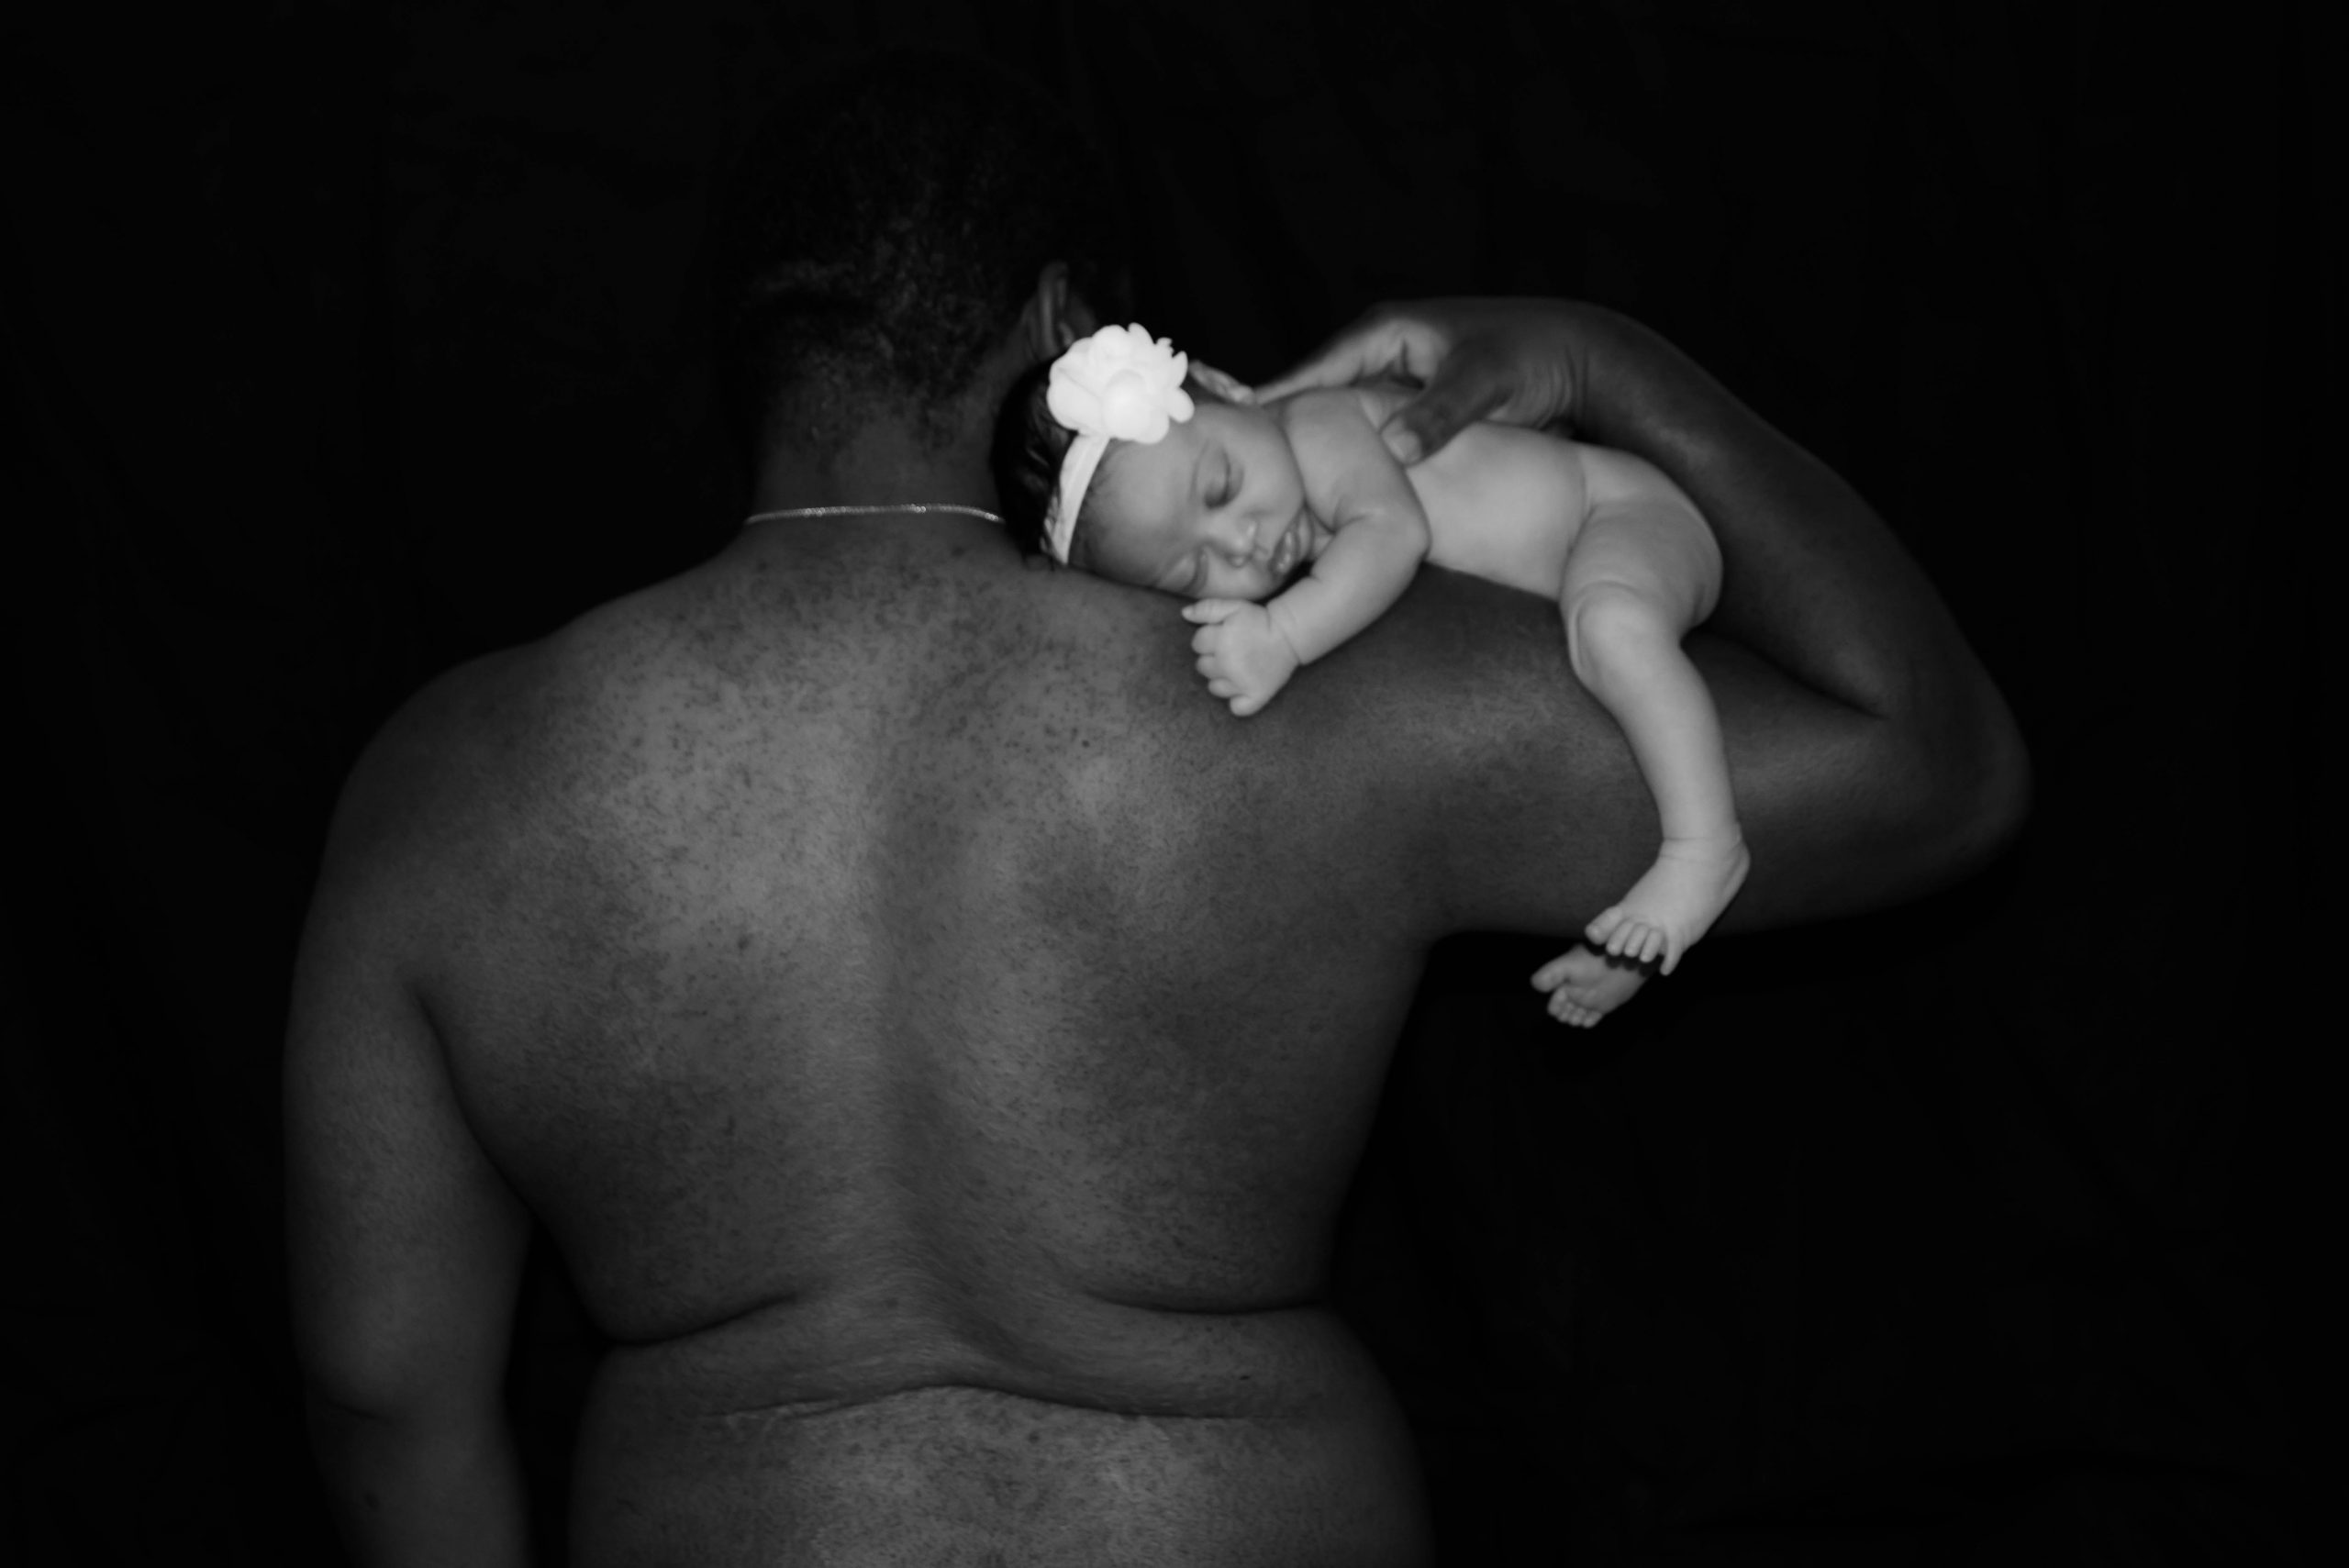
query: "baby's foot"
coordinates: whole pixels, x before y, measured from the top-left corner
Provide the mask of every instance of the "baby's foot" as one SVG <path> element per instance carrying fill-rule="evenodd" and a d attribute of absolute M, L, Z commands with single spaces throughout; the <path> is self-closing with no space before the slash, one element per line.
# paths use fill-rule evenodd
<path fill-rule="evenodd" d="M 1549 993 L 1548 1009 L 1553 1017 L 1572 1026 L 1588 1028 L 1636 993 L 1647 979 L 1643 971 L 1622 961 L 1611 962 L 1587 946 L 1579 946 L 1545 965 L 1531 979 L 1535 987 Z"/>
<path fill-rule="evenodd" d="M 1658 962 L 1662 973 L 1672 973 L 1684 951 L 1700 939 L 1741 887 L 1751 863 L 1741 835 L 1733 827 L 1727 833 L 1704 839 L 1666 839 L 1657 860 L 1620 903 L 1604 912 L 1585 929 L 1585 940 L 1609 955 L 1642 962 Z"/>

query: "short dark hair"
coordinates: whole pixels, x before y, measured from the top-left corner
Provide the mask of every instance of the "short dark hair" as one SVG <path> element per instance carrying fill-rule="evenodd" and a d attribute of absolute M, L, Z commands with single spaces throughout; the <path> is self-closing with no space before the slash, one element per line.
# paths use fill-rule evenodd
<path fill-rule="evenodd" d="M 754 449 L 784 408 L 810 444 L 835 450 L 878 403 L 917 412 L 930 440 L 947 439 L 953 405 L 1015 320 L 1048 261 L 1065 261 L 1074 289 L 1114 315 L 1125 261 L 1123 223 L 1108 181 L 1075 128 L 1042 93 L 984 57 L 893 50 L 868 57 L 772 112 L 738 159 L 718 229 L 716 289 L 722 390 L 739 434 Z"/>
<path fill-rule="evenodd" d="M 1057 490 L 1062 465 L 1074 435 L 1052 416 L 1048 406 L 1050 360 L 1030 367 L 1011 384 L 998 413 L 989 454 L 1008 536 L 1024 554 L 1043 554 L 1045 517 Z M 1071 543 L 1072 560 L 1079 553 L 1100 487 L 1097 480 L 1081 501 Z M 1222 403 L 1229 400 L 1194 376 L 1186 376 L 1184 386 L 1196 403 Z M 1103 461 L 1104 471 L 1123 443 L 1113 440 Z"/>

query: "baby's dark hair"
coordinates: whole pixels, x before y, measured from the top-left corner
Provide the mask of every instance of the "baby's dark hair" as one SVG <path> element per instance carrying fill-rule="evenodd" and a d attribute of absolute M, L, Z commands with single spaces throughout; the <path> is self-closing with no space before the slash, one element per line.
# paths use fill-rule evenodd
<path fill-rule="evenodd" d="M 1063 461 L 1074 436 L 1052 415 L 1047 404 L 1052 360 L 1035 363 L 1013 383 L 998 413 L 990 455 L 1008 533 L 1023 554 L 1043 554 L 1045 520 L 1058 486 Z M 1070 549 L 1072 563 L 1076 560 L 1096 511 L 1100 470 L 1081 503 Z M 1230 401 L 1194 376 L 1186 376 L 1185 389 L 1197 404 Z M 1124 443 L 1113 441 L 1102 465 L 1104 471 Z"/>

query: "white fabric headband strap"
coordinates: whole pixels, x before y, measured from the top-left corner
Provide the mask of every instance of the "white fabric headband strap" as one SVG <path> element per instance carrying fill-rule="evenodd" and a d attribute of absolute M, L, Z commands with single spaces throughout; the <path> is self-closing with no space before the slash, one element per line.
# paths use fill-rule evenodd
<path fill-rule="evenodd" d="M 1057 563 L 1067 564 L 1075 524 L 1083 498 L 1111 439 L 1103 433 L 1081 432 L 1074 437 L 1064 457 L 1057 488 L 1047 512 L 1043 541 L 1047 552 Z"/>
<path fill-rule="evenodd" d="M 1165 339 L 1154 339 L 1138 322 L 1126 327 L 1108 326 L 1072 345 L 1051 367 L 1047 394 L 1047 407 L 1058 424 L 1074 432 L 1044 522 L 1044 548 L 1055 562 L 1066 564 L 1082 501 L 1113 439 L 1149 445 L 1163 439 L 1173 423 L 1188 421 L 1196 412 L 1194 401 L 1183 388 L 1186 373 L 1235 402 L 1252 401 L 1248 389 L 1209 366 L 1194 365 Z"/>

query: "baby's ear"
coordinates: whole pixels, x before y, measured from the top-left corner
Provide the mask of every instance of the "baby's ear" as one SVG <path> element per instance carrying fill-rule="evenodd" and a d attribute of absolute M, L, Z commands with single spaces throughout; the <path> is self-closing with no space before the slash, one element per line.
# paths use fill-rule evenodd
<path fill-rule="evenodd" d="M 1216 398 L 1231 404 L 1252 405 L 1255 400 L 1252 390 L 1227 373 L 1193 357 L 1188 363 L 1186 379 L 1196 384 Z"/>

